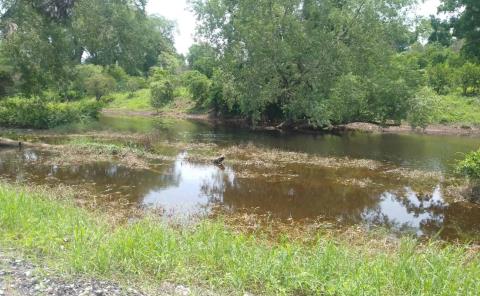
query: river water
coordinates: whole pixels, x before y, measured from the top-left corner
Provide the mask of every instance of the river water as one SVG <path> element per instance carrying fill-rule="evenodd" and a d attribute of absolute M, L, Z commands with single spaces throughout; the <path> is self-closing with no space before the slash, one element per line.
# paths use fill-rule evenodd
<path fill-rule="evenodd" d="M 432 171 L 447 175 L 451 172 L 453 164 L 466 152 L 478 149 L 480 138 L 473 137 L 350 133 L 334 134 L 310 134 L 267 132 L 254 132 L 249 130 L 203 122 L 183 120 L 162 120 L 147 118 L 102 116 L 99 122 L 57 130 L 59 134 L 79 134 L 92 131 L 120 134 L 153 134 L 156 141 L 191 143 L 214 143 L 220 147 L 253 145 L 261 148 L 298 152 L 327 157 L 343 157 L 381 161 L 382 165 L 380 169 L 362 168 L 331 168 L 293 162 L 280 168 L 251 168 L 256 177 L 243 175 L 239 166 L 232 165 L 222 168 L 206 163 L 196 163 L 188 160 L 188 150 L 177 151 L 175 158 L 154 164 L 152 169 L 132 169 L 113 162 L 88 162 L 78 165 L 60 165 L 46 161 L 50 158 L 49 152 L 34 150 L 0 149 L 0 176 L 10 180 L 33 182 L 37 184 L 60 184 L 88 186 L 100 197 L 126 199 L 136 205 L 160 209 L 167 216 L 201 216 L 210 214 L 213 208 L 221 207 L 231 213 L 242 211 L 270 214 L 280 219 L 311 220 L 319 218 L 345 225 L 385 226 L 395 231 L 412 233 L 421 236 L 439 236 L 447 239 L 464 238 L 477 240 L 480 233 L 480 207 L 467 202 L 445 202 L 444 197 L 445 188 L 442 183 L 425 183 L 393 177 L 386 172 L 393 168 Z M 42 140 L 55 142 L 51 138 Z"/>

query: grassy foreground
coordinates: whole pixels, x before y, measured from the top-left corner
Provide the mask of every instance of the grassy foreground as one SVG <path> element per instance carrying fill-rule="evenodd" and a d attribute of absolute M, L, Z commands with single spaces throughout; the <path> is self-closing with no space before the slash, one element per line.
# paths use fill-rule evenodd
<path fill-rule="evenodd" d="M 436 243 L 421 245 L 410 239 L 402 240 L 400 244 L 392 249 L 378 247 L 376 243 L 350 244 L 341 240 L 320 236 L 310 245 L 284 239 L 274 243 L 260 237 L 234 233 L 220 222 L 204 222 L 190 230 L 170 227 L 148 217 L 134 224 L 113 227 L 103 216 L 74 206 L 72 202 L 58 200 L 45 193 L 32 193 L 20 188 L 0 183 L 0 246 L 12 247 L 32 255 L 60 270 L 73 273 L 117 279 L 129 279 L 146 286 L 168 280 L 178 283 L 207 287 L 230 294 L 241 294 L 246 291 L 262 294 L 335 295 L 473 295 L 479 291 L 480 258 L 465 246 L 442 246 Z"/>

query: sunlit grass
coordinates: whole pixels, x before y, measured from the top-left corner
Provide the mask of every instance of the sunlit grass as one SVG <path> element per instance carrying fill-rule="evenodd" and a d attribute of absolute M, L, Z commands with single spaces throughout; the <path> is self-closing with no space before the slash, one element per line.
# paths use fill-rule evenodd
<path fill-rule="evenodd" d="M 132 97 L 128 92 L 122 92 L 111 94 L 110 97 L 114 100 L 106 108 L 114 109 L 137 110 L 150 110 L 154 109 L 150 105 L 150 93 L 149 89 L 142 89 L 135 92 Z"/>
<path fill-rule="evenodd" d="M 433 118 L 435 123 L 440 123 L 447 124 L 451 123 L 458 124 L 469 124 L 476 125 L 480 124 L 480 97 L 468 97 L 462 96 L 458 94 L 450 94 L 448 95 L 440 96 L 438 108 L 434 111 Z"/>
<path fill-rule="evenodd" d="M 112 102 L 107 107 L 107 109 L 125 111 L 143 111 L 152 112 L 157 111 L 151 107 L 150 102 L 151 97 L 149 89 L 142 89 L 131 94 L 124 92 L 115 93 L 110 95 Z M 188 113 L 195 110 L 195 103 L 192 101 L 191 96 L 186 88 L 182 87 L 177 87 L 174 92 L 175 99 L 158 111 L 163 112 Z"/>
<path fill-rule="evenodd" d="M 286 239 L 273 243 L 258 236 L 235 233 L 227 228 L 221 221 L 211 222 L 206 221 L 195 227 L 187 229 L 168 226 L 149 217 L 133 224 L 113 227 L 101 216 L 76 207 L 71 202 L 54 200 L 45 193 L 29 193 L 22 189 L 0 184 L 0 243 L 4 246 L 17 248 L 49 262 L 58 270 L 117 279 L 127 278 L 145 285 L 169 280 L 177 283 L 205 286 L 225 293 L 242 295 L 246 291 L 262 294 L 330 295 L 474 295 L 479 289 L 480 259 L 465 246 L 450 245 L 446 247 L 436 243 L 421 245 L 410 239 L 405 239 L 392 249 L 383 248 L 375 249 L 378 244 L 368 243 L 353 246 L 339 240 L 319 236 L 312 245 L 307 245 Z"/>

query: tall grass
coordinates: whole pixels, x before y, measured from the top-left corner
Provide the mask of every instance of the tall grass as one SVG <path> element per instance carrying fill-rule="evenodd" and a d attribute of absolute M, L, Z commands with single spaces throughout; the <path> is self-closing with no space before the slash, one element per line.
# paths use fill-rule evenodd
<path fill-rule="evenodd" d="M 403 239 L 398 247 L 390 250 L 367 243 L 353 246 L 339 240 L 319 236 L 315 243 L 307 245 L 286 239 L 274 243 L 257 236 L 234 233 L 220 221 L 212 222 L 206 221 L 192 228 L 174 228 L 161 223 L 152 218 L 146 218 L 134 224 L 112 227 L 101 216 L 76 207 L 70 202 L 53 199 L 42 193 L 31 193 L 19 188 L 0 184 L 0 244 L 29 252 L 45 259 L 53 259 L 57 266 L 69 271 L 83 274 L 113 278 L 128 278 L 147 284 L 167 280 L 185 284 L 207 286 L 223 293 L 241 294 L 246 291 L 260 294 L 279 295 L 474 295 L 480 291 L 480 260 L 478 255 L 473 255 L 466 246 L 431 244 L 421 246 L 411 239 Z"/>

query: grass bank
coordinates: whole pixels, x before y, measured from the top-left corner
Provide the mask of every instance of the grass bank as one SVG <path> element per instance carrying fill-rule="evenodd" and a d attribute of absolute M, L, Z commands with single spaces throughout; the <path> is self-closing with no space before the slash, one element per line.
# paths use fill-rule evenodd
<path fill-rule="evenodd" d="M 151 96 L 149 89 L 141 89 L 131 94 L 126 92 L 120 92 L 109 95 L 111 101 L 107 107 L 107 112 L 118 113 L 148 115 L 153 115 L 158 113 L 150 104 Z M 195 103 L 188 92 L 185 88 L 176 88 L 174 94 L 175 99 L 157 111 L 163 115 L 175 116 L 196 113 L 202 110 L 198 110 Z"/>
<path fill-rule="evenodd" d="M 479 289 L 480 258 L 474 250 L 465 245 L 443 245 L 439 243 L 420 244 L 413 239 L 404 239 L 387 247 L 380 243 L 368 240 L 353 244 L 338 238 L 320 235 L 308 244 L 283 238 L 273 242 L 258 235 L 236 233 L 228 228 L 220 221 L 206 221 L 189 229 L 167 226 L 152 218 L 145 218 L 133 224 L 112 226 L 101 214 L 92 213 L 74 206 L 72 202 L 59 200 L 46 192 L 30 192 L 20 188 L 0 183 L 0 244 L 4 247 L 13 247 L 46 262 L 58 270 L 70 273 L 116 279 L 128 279 L 147 286 L 164 281 L 207 287 L 225 293 L 242 295 L 246 291 L 259 294 L 279 295 L 283 294 L 312 295 L 474 295 Z"/>
<path fill-rule="evenodd" d="M 448 95 L 444 95 L 439 97 L 437 108 L 434 109 L 434 113 L 432 115 L 433 123 L 446 124 L 455 124 L 476 125 L 480 125 L 480 97 L 466 97 L 459 94 L 450 94 Z"/>

